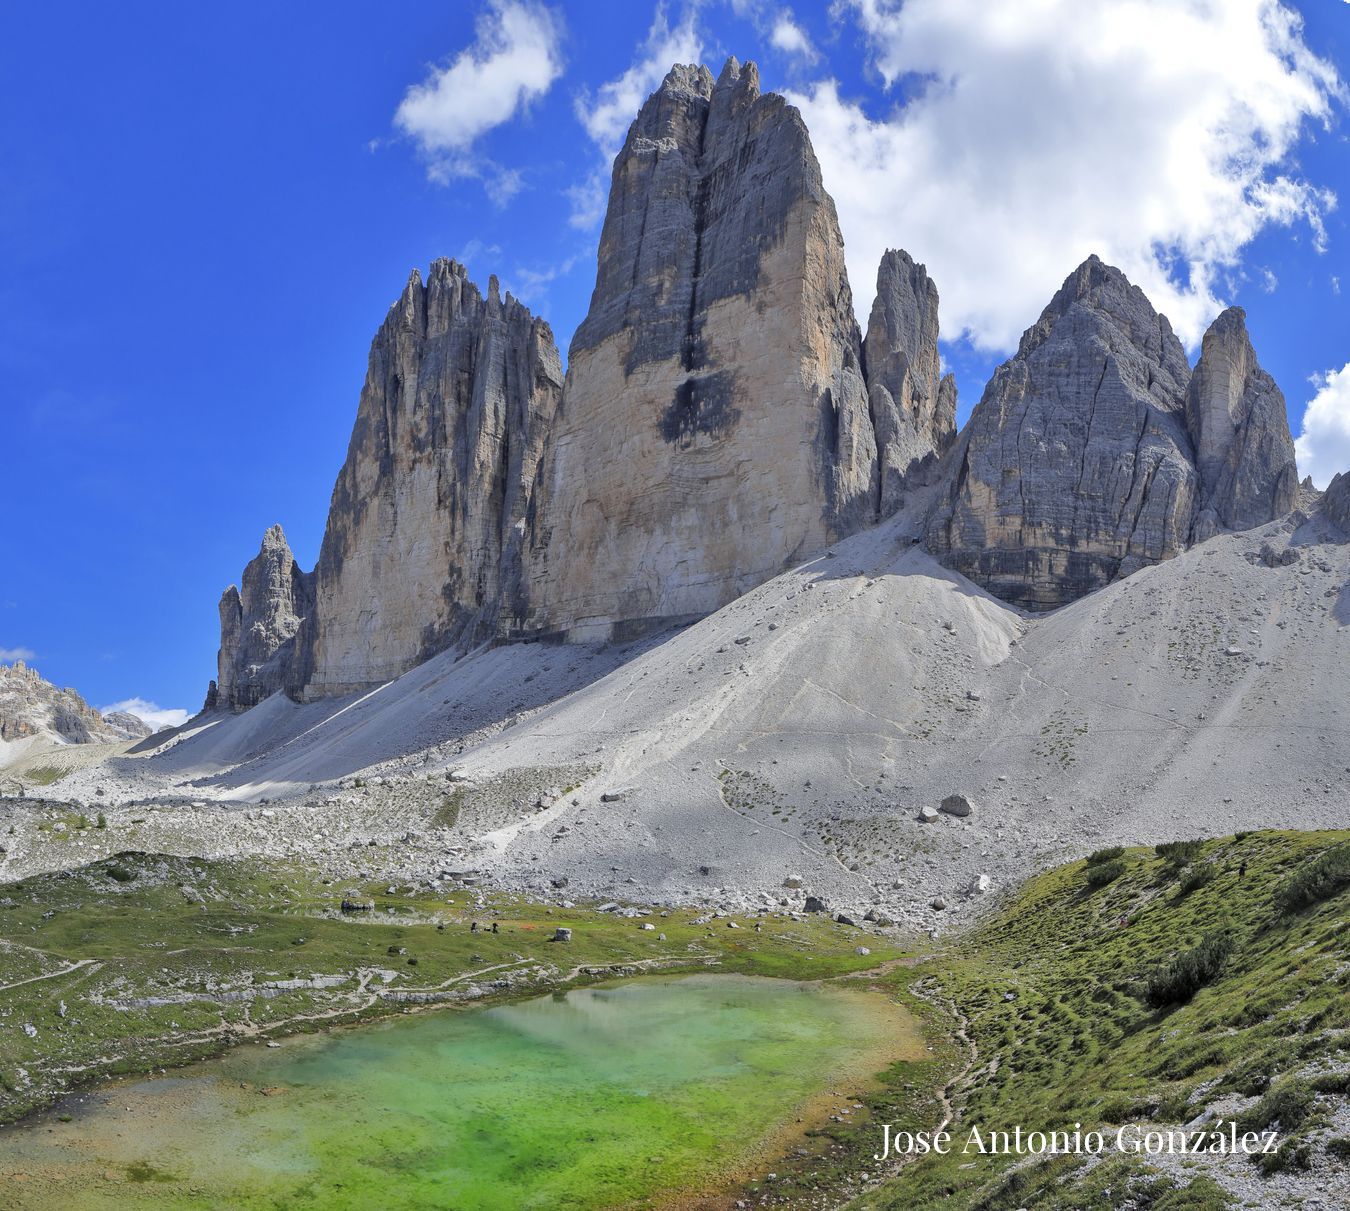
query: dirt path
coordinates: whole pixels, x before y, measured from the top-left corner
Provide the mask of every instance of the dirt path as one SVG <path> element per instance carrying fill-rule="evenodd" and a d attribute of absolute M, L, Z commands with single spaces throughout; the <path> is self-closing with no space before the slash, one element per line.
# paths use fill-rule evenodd
<path fill-rule="evenodd" d="M 62 969 L 6 984 L 0 986 L 0 993 L 36 982 L 60 977 L 82 968 L 91 966 L 98 967 L 102 961 L 91 959 L 82 959 L 72 963 Z"/>

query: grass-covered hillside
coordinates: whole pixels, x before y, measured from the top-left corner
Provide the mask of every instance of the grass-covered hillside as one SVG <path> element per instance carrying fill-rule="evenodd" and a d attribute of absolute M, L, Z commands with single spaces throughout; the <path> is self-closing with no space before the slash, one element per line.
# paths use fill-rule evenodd
<path fill-rule="evenodd" d="M 704 969 L 815 980 L 865 968 L 903 953 L 891 939 L 823 918 L 764 917 L 716 917 L 687 910 L 624 916 L 587 906 L 549 908 L 462 888 L 450 891 L 388 884 L 353 887 L 324 881 L 298 865 L 194 859 L 127 853 L 67 872 L 46 874 L 0 886 L 0 1122 L 12 1120 L 75 1085 L 113 1074 L 144 1072 L 212 1053 L 232 1042 L 348 1022 L 426 1004 L 474 1004 L 644 970 Z M 570 942 L 553 942 L 558 927 L 572 929 Z M 343 913 L 344 895 L 361 908 Z"/>
<path fill-rule="evenodd" d="M 1100 1162 L 1075 1156 L 1036 1160 L 962 1154 L 921 1160 L 855 1202 L 867 1208 L 1094 1209 L 1299 1205 L 1304 1193 L 1330 1208 L 1350 1181 L 1350 837 L 1348 833 L 1260 832 L 1217 840 L 1099 853 L 1030 881 L 1002 911 L 919 969 L 922 981 L 967 1020 L 969 1073 L 956 1085 L 954 1138 L 965 1143 L 970 1128 L 1086 1129 L 1189 1124 L 1203 1115 L 1238 1121 L 1240 1131 L 1276 1129 L 1283 1140 L 1277 1154 L 1259 1158 L 1137 1158 L 1108 1151 Z"/>
<path fill-rule="evenodd" d="M 547 908 L 475 891 L 329 884 L 297 867 L 130 854 L 0 887 L 0 1116 L 14 1118 L 75 1084 L 113 1073 L 145 1071 L 215 1051 L 233 1041 L 360 1019 L 424 1004 L 476 1004 L 631 971 L 702 967 L 794 978 L 841 978 L 891 996 L 924 1025 L 927 1053 L 899 1061 L 870 1085 L 840 1091 L 835 1113 L 733 1196 L 754 1207 L 1114 1211 L 1350 1204 L 1350 1105 L 1350 833 L 1264 832 L 1149 849 L 1107 850 L 1030 880 L 972 930 L 920 949 L 820 916 L 711 917 L 687 911 L 622 916 L 593 907 Z M 946 1116 L 958 1145 L 972 1129 L 1033 1131 L 1179 1127 L 1211 1116 L 1282 1136 L 1278 1154 L 1264 1158 L 1123 1156 L 1036 1158 L 964 1154 L 876 1164 L 882 1128 L 931 1131 Z M 369 910 L 340 912 L 344 892 Z M 550 941 L 558 926 L 573 929 L 570 943 Z"/>

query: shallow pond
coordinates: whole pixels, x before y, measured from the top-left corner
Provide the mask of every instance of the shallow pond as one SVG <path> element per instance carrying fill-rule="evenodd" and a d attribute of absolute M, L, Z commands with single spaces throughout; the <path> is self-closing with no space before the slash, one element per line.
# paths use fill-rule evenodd
<path fill-rule="evenodd" d="M 611 1207 L 672 1191 L 709 1188 L 766 1149 L 785 1147 L 799 1119 L 821 1113 L 825 1090 L 846 1091 L 915 1047 L 912 1022 L 883 997 L 824 985 L 729 975 L 638 979 L 476 1011 L 427 1013 L 321 1035 L 287 1039 L 279 1049 L 248 1047 L 162 1077 L 121 1082 L 69 1100 L 49 1114 L 0 1131 L 0 1203 L 8 1208 L 359 1208 L 382 1207 L 443 1211 Z"/>

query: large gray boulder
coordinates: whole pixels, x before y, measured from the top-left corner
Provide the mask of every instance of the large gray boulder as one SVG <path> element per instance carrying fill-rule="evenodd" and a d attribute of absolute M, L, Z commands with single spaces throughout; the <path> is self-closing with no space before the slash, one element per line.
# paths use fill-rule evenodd
<path fill-rule="evenodd" d="M 548 446 L 526 631 L 584 639 L 621 637 L 707 613 L 876 517 L 876 452 L 838 220 L 800 114 L 779 95 L 761 93 L 756 66 L 729 59 L 716 81 L 705 66 L 677 65 L 642 107 L 615 162 L 590 309 L 570 347 L 565 401 Z"/>
<path fill-rule="evenodd" d="M 1292 510 L 1298 490 L 1294 448 L 1284 397 L 1272 378 L 1260 367 L 1247 332 L 1243 309 L 1231 306 L 1214 321 L 1204 336 L 1201 356 L 1191 378 L 1186 397 L 1186 416 L 1201 482 L 1201 496 L 1193 534 L 1194 541 L 1202 541 L 1220 529 L 1241 530 L 1261 525 Z"/>
<path fill-rule="evenodd" d="M 1061 606 L 1139 567 L 1175 556 L 1188 542 L 1200 487 L 1185 421 L 1185 394 L 1190 365 L 1168 322 L 1121 272 L 1092 256 L 1073 272 L 1020 344 L 1016 354 L 998 368 L 944 467 L 943 487 L 927 525 L 926 542 L 941 560 L 1008 601 L 1031 610 Z"/>
<path fill-rule="evenodd" d="M 221 640 L 217 658 L 217 679 L 207 701 L 207 708 L 241 711 L 292 685 L 296 660 L 296 636 L 313 608 L 313 575 L 304 573 L 297 565 L 280 524 L 266 530 L 258 555 L 246 566 L 242 578 L 242 589 L 232 585 L 223 593 L 219 605 Z"/>
<path fill-rule="evenodd" d="M 870 407 L 875 430 L 879 469 L 879 514 L 886 517 L 899 506 L 905 488 L 927 474 L 956 438 L 956 395 L 955 378 L 942 375 L 938 344 L 938 292 L 924 265 L 916 263 L 905 250 L 887 250 L 878 268 L 876 296 L 871 310 L 864 347 Z"/>

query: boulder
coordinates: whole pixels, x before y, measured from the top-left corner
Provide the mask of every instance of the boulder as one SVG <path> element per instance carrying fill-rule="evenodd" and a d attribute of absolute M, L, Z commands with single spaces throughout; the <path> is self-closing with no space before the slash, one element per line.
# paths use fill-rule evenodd
<path fill-rule="evenodd" d="M 965 795 L 954 794 L 943 798 L 941 805 L 941 811 L 947 814 L 958 817 L 966 817 L 972 814 L 973 806 L 971 802 Z"/>
<path fill-rule="evenodd" d="M 920 808 L 919 812 L 916 818 L 920 823 L 930 824 L 936 822 L 939 818 L 939 813 L 930 806 L 925 806 Z"/>

